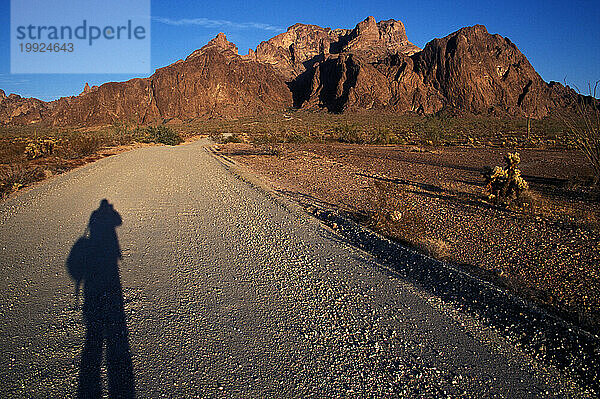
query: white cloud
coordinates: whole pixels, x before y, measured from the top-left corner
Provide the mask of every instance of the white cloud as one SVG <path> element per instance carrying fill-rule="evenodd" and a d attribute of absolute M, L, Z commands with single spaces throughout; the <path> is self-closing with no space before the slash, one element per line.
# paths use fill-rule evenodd
<path fill-rule="evenodd" d="M 30 82 L 30 79 L 18 78 L 9 75 L 1 74 L 0 74 L 0 85 L 5 85 L 9 84 L 14 85 L 22 85 Z"/>
<path fill-rule="evenodd" d="M 223 27 L 235 29 L 254 29 L 278 32 L 285 31 L 280 27 L 262 23 L 252 22 L 246 22 L 242 23 L 225 20 L 215 20 L 204 18 L 182 19 L 175 19 L 160 17 L 153 17 L 152 19 L 157 22 L 169 25 L 178 26 L 187 26 L 192 25 L 210 28 L 218 28 Z"/>

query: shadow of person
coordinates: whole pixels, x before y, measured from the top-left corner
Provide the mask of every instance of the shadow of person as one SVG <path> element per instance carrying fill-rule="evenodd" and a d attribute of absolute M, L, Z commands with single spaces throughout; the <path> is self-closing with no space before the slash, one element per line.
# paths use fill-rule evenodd
<path fill-rule="evenodd" d="M 86 327 L 86 339 L 80 362 L 78 394 L 78 398 L 98 398 L 102 396 L 101 366 L 104 346 L 106 350 L 105 361 L 107 371 L 108 393 L 110 398 L 135 398 L 134 379 L 123 300 L 118 264 L 121 254 L 116 228 L 122 224 L 121 216 L 106 199 L 102 199 L 98 208 L 92 212 L 85 234 L 76 241 L 71 250 L 67 260 L 67 269 L 75 284 L 76 295 L 79 296 L 80 286 L 83 286 L 83 314 Z"/>

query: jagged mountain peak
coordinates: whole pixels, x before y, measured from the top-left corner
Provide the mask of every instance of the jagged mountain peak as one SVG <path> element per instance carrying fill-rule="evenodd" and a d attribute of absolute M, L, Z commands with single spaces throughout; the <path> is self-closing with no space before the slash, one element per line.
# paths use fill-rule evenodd
<path fill-rule="evenodd" d="M 390 54 L 400 53 L 410 55 L 421 50 L 408 41 L 404 26 L 401 21 L 391 19 L 386 21 L 378 22 L 371 16 L 356 25 L 354 29 L 338 29 L 324 28 L 316 25 L 300 24 L 293 25 L 284 32 L 267 41 L 260 43 L 255 52 L 250 55 L 255 59 L 272 65 L 289 80 L 291 80 L 308 69 L 321 58 L 325 58 L 331 54 L 338 54 L 342 52 L 360 52 L 364 58 L 371 60 L 381 59 Z"/>
<path fill-rule="evenodd" d="M 377 22 L 374 17 L 370 16 L 363 21 L 358 23 L 346 39 L 347 43 L 343 48 L 342 52 L 360 52 L 371 61 L 377 60 L 385 57 L 391 54 L 402 54 L 411 55 L 421 50 L 420 48 L 411 43 L 408 39 L 404 25 L 401 21 L 392 19 L 384 21 Z"/>
<path fill-rule="evenodd" d="M 0 93 L 0 123 L 45 123 L 57 125 L 84 125 L 110 123 L 120 118 L 145 123 L 170 118 L 238 117 L 280 110 L 290 106 L 309 108 L 322 108 L 336 112 L 366 109 L 381 109 L 398 112 L 434 113 L 447 108 L 473 113 L 487 113 L 542 117 L 556 109 L 572 104 L 577 95 L 574 91 L 561 85 L 545 83 L 526 58 L 511 41 L 497 34 L 490 34 L 484 26 L 478 25 L 463 28 L 444 37 L 432 40 L 422 50 L 410 43 L 403 22 L 392 19 L 377 22 L 374 17 L 368 17 L 351 29 L 333 29 L 298 23 L 272 38 L 259 44 L 256 50 L 240 57 L 237 47 L 222 32 L 186 58 L 157 70 L 152 77 L 85 88 L 81 95 L 48 102 Z"/>
<path fill-rule="evenodd" d="M 229 41 L 224 33 L 220 31 L 217 36 L 209 41 L 206 45 L 199 49 L 191 53 L 186 59 L 186 61 L 206 52 L 212 50 L 225 53 L 229 53 L 228 56 L 238 55 L 238 50 L 237 46 Z"/>

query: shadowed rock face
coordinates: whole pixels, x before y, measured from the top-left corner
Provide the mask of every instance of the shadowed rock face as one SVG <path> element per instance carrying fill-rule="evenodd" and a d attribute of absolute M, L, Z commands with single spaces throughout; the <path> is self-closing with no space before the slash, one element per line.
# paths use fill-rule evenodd
<path fill-rule="evenodd" d="M 369 16 L 352 30 L 323 28 L 315 25 L 296 24 L 241 57 L 237 48 L 222 33 L 185 59 L 158 70 L 151 77 L 85 88 L 80 96 L 63 98 L 49 103 L 0 93 L 0 123 L 24 124 L 40 122 L 55 125 L 91 125 L 123 120 L 146 123 L 175 118 L 182 119 L 219 117 L 224 118 L 247 116 L 276 111 L 292 106 L 300 108 L 322 108 L 335 112 L 369 109 L 382 109 L 400 112 L 434 113 L 446 108 L 462 112 L 543 117 L 555 110 L 569 105 L 578 97 L 574 91 L 555 82 L 545 83 L 525 57 L 509 39 L 490 34 L 480 25 L 464 28 L 441 39 L 434 39 L 422 50 L 409 42 L 403 23 L 393 20 L 377 22 Z"/>
<path fill-rule="evenodd" d="M 329 54 L 331 46 L 339 41 L 341 35 L 345 34 L 347 31 L 334 31 L 328 28 L 324 28 L 314 25 L 295 24 L 289 28 L 286 32 L 280 34 L 269 40 L 259 44 L 255 52 L 250 51 L 246 58 L 256 60 L 260 62 L 270 64 L 281 74 L 288 80 L 291 80 L 303 72 L 312 67 L 312 60 L 316 57 Z"/>
<path fill-rule="evenodd" d="M 314 25 L 294 24 L 286 32 L 258 45 L 256 52 L 250 51 L 248 58 L 271 64 L 290 81 L 304 72 L 311 69 L 316 62 L 331 54 L 348 53 L 359 53 L 364 57 L 372 61 L 393 54 L 400 53 L 409 55 L 421 50 L 408 41 L 403 24 L 399 21 L 390 20 L 377 23 L 373 17 L 369 17 L 364 21 L 359 23 L 353 30 L 324 28 Z"/>

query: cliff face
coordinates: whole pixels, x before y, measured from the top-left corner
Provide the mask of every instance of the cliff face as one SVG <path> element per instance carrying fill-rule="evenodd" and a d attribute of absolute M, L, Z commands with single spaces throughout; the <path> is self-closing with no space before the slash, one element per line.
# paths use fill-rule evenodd
<path fill-rule="evenodd" d="M 353 30 L 324 28 L 314 25 L 295 24 L 285 32 L 259 45 L 256 52 L 251 51 L 246 57 L 273 65 L 287 80 L 292 80 L 307 70 L 311 70 L 315 63 L 331 54 L 348 53 L 360 53 L 364 57 L 372 61 L 395 53 L 412 54 L 421 50 L 408 41 L 404 26 L 400 21 L 389 20 L 377 23 L 373 17 L 369 17 L 364 21 L 359 23 Z"/>
<path fill-rule="evenodd" d="M 24 124 L 40 122 L 55 125 L 90 125 L 108 123 L 119 120 L 149 123 L 172 118 L 229 118 L 273 112 L 292 106 L 300 108 L 322 108 L 335 112 L 369 109 L 380 109 L 402 112 L 434 113 L 443 109 L 453 109 L 464 112 L 544 117 L 555 109 L 567 106 L 578 97 L 575 92 L 557 83 L 545 83 L 525 57 L 509 39 L 487 33 L 484 26 L 467 27 L 440 39 L 434 39 L 422 50 L 409 42 L 403 23 L 393 20 L 377 22 L 370 16 L 351 30 L 323 28 L 315 25 L 296 24 L 242 56 L 222 33 L 185 59 L 158 70 L 151 77 L 91 87 L 87 85 L 79 96 L 64 98 L 48 103 L 35 99 L 26 99 L 0 91 L 0 123 Z"/>
<path fill-rule="evenodd" d="M 498 111 L 505 112 L 512 115 L 525 114 L 537 117 L 546 116 L 553 108 L 564 105 L 563 98 L 552 86 L 543 81 L 527 59 L 509 39 L 489 34 L 484 26 L 478 25 L 473 27 L 464 28 L 442 39 L 436 39 L 426 45 L 425 50 L 415 57 L 415 70 L 422 77 L 425 84 L 436 88 L 445 100 L 445 106 L 476 113 Z"/>
<path fill-rule="evenodd" d="M 548 84 L 543 81 L 525 57 L 511 41 L 498 35 L 490 35 L 482 25 L 462 29 L 442 39 L 435 39 L 427 44 L 424 50 L 417 52 L 388 50 L 386 55 L 375 58 L 372 50 L 363 52 L 350 49 L 338 55 L 329 55 L 315 65 L 309 88 L 305 90 L 302 107 L 323 107 L 336 112 L 345 110 L 369 108 L 384 108 L 401 112 L 412 111 L 433 113 L 446 108 L 473 113 L 488 113 L 542 117 L 548 115 L 553 109 L 566 106 L 575 97 L 575 93 L 556 83 Z"/>
<path fill-rule="evenodd" d="M 359 23 L 347 38 L 348 42 L 343 48 L 343 52 L 359 52 L 362 56 L 370 61 L 374 61 L 393 54 L 400 54 L 411 55 L 421 50 L 421 49 L 409 42 L 404 26 L 401 21 L 392 20 L 382 21 L 378 23 L 373 17 L 368 17 L 367 19 Z"/>
<path fill-rule="evenodd" d="M 287 80 L 289 81 L 313 66 L 315 58 L 329 53 L 333 44 L 337 42 L 339 38 L 345 31 L 334 31 L 328 28 L 323 28 L 313 25 L 295 24 L 285 32 L 280 34 L 269 40 L 261 43 L 257 47 L 256 52 L 250 51 L 246 58 L 254 60 L 271 65 Z"/>

